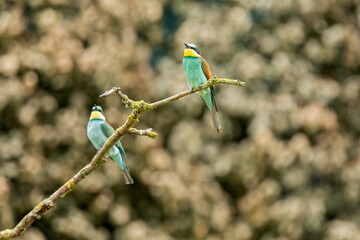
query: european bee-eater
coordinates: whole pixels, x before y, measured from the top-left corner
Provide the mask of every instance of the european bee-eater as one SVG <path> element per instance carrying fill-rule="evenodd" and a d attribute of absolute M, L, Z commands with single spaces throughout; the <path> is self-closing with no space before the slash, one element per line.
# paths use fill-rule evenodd
<path fill-rule="evenodd" d="M 102 110 L 101 106 L 94 105 L 92 109 L 91 115 L 87 127 L 87 135 L 89 139 L 97 150 L 99 150 L 103 146 L 110 136 L 114 133 L 114 129 L 105 121 L 105 117 Z M 119 140 L 113 147 L 109 149 L 105 156 L 110 158 L 119 166 L 123 173 L 125 180 L 125 184 L 133 184 L 133 180 L 130 175 L 126 165 L 125 166 L 124 158 L 128 160 L 124 150 Z"/>
<path fill-rule="evenodd" d="M 194 44 L 189 44 L 184 42 L 185 46 L 183 62 L 183 65 L 188 86 L 192 89 L 196 89 L 197 88 L 211 78 L 211 74 L 210 67 Z M 213 87 L 209 87 L 211 88 L 204 89 L 197 92 L 205 102 L 208 108 L 210 109 L 214 126 L 218 133 L 221 127 L 218 119 L 217 112 L 218 111 L 215 99 L 215 92 Z"/>

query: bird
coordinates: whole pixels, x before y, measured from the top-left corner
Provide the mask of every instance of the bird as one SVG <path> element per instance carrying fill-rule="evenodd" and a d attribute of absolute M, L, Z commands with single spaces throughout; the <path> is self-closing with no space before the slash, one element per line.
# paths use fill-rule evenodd
<path fill-rule="evenodd" d="M 200 52 L 194 44 L 189 44 L 184 42 L 185 47 L 183 60 L 183 64 L 185 75 L 189 88 L 193 90 L 197 88 L 202 84 L 209 80 L 212 77 L 210 68 L 208 64 L 201 54 Z M 211 112 L 213 124 L 219 134 L 221 127 L 217 114 L 218 110 L 215 99 L 215 91 L 213 87 L 205 88 L 197 92 L 201 97 L 204 101 Z"/>
<path fill-rule="evenodd" d="M 108 139 L 115 131 L 105 120 L 105 117 L 101 106 L 97 106 L 96 103 L 92 108 L 92 109 L 89 121 L 87 127 L 87 135 L 89 139 L 96 149 L 99 150 L 105 143 Z M 115 145 L 111 147 L 105 155 L 105 157 L 110 157 L 122 171 L 126 184 L 133 184 L 134 182 L 130 175 L 129 171 L 124 161 L 125 158 L 128 162 L 129 161 L 123 148 L 120 141 L 117 141 Z"/>

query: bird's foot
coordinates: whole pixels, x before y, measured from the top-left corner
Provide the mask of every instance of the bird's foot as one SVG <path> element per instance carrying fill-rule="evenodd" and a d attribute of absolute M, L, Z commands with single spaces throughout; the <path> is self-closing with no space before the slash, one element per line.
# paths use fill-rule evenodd
<path fill-rule="evenodd" d="M 198 88 L 191 88 L 191 92 L 194 93 L 197 91 L 194 91 Z"/>

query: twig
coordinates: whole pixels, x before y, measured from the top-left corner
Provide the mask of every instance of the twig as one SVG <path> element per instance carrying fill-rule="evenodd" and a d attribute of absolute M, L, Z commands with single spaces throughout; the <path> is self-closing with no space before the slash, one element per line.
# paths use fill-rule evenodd
<path fill-rule="evenodd" d="M 43 214 L 55 206 L 56 202 L 65 197 L 67 193 L 73 190 L 78 183 L 90 174 L 102 164 L 105 162 L 104 160 L 105 153 L 125 134 L 150 136 L 148 137 L 153 138 L 159 136 L 152 129 L 142 130 L 138 130 L 131 127 L 136 123 L 143 112 L 151 110 L 201 90 L 212 86 L 216 84 L 227 84 L 245 87 L 245 82 L 237 80 L 213 77 L 196 89 L 188 90 L 162 100 L 149 104 L 142 100 L 140 101 L 134 101 L 130 99 L 125 94 L 121 93 L 120 88 L 115 87 L 101 95 L 100 97 L 108 96 L 115 92 L 121 97 L 123 102 L 127 108 L 133 108 L 132 112 L 128 117 L 125 123 L 112 134 L 107 141 L 91 160 L 91 162 L 84 167 L 62 186 L 49 197 L 45 199 L 35 207 L 26 215 L 23 218 L 13 229 L 6 229 L 0 232 L 0 240 L 14 238 L 21 234 L 35 221 L 41 218 Z"/>
<path fill-rule="evenodd" d="M 153 139 L 155 139 L 158 135 L 157 133 L 152 131 L 152 128 L 149 128 L 145 130 L 139 130 L 134 128 L 130 128 L 127 132 L 127 134 L 132 135 L 136 135 L 147 136 Z"/>

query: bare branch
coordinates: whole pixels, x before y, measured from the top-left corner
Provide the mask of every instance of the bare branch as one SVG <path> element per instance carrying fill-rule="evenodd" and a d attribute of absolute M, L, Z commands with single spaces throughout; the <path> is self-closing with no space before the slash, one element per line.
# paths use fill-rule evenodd
<path fill-rule="evenodd" d="M 130 99 L 127 95 L 122 93 L 120 89 L 120 87 L 113 87 L 113 88 L 107 91 L 100 95 L 100 97 L 106 97 L 112 94 L 112 93 L 116 93 L 121 97 L 122 101 L 125 105 L 126 108 L 138 109 L 142 108 L 142 105 L 148 105 L 146 102 L 142 101 L 135 101 Z"/>
<path fill-rule="evenodd" d="M 109 90 L 104 92 L 104 93 L 99 96 L 101 97 L 105 97 L 110 95 L 115 92 L 120 91 L 120 87 L 113 87 L 113 88 Z"/>
<path fill-rule="evenodd" d="M 149 128 L 145 130 L 139 130 L 134 128 L 130 128 L 127 132 L 127 134 L 132 135 L 136 135 L 147 136 L 153 139 L 155 139 L 158 135 L 157 133 L 152 131 L 152 128 Z"/>
<path fill-rule="evenodd" d="M 106 162 L 104 159 L 105 153 L 125 134 L 147 136 L 151 138 L 155 138 L 159 135 L 151 130 L 151 128 L 146 130 L 138 130 L 131 127 L 136 123 L 143 112 L 151 110 L 201 90 L 212 86 L 216 84 L 227 84 L 245 87 L 245 82 L 237 80 L 213 77 L 196 89 L 188 90 L 162 100 L 149 104 L 142 100 L 140 101 L 133 101 L 126 95 L 121 92 L 119 87 L 115 87 L 101 95 L 100 97 L 106 97 L 116 92 L 121 97 L 123 102 L 127 108 L 133 108 L 132 112 L 128 117 L 125 123 L 114 132 L 103 146 L 92 159 L 91 162 L 84 167 L 49 197 L 45 199 L 35 207 L 26 215 L 23 218 L 13 229 L 6 229 L 0 232 L 0 240 L 14 238 L 22 234 L 33 222 L 42 217 L 42 215 L 55 206 L 56 202 L 65 197 L 67 193 L 73 190 L 78 183 L 90 174 L 102 164 Z"/>

